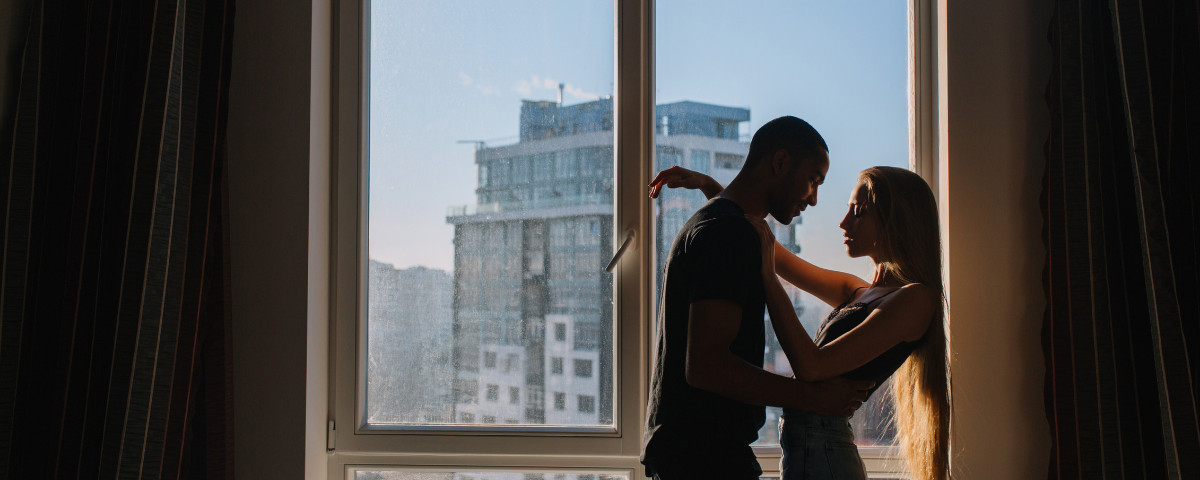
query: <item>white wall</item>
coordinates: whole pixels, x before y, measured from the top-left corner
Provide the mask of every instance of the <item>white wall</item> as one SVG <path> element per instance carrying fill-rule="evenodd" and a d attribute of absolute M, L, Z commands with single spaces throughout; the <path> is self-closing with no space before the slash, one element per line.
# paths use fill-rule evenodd
<path fill-rule="evenodd" d="M 305 480 L 326 479 L 329 459 L 327 452 L 327 422 L 333 417 L 330 408 L 330 344 L 332 233 L 332 109 L 333 81 L 332 0 L 311 0 L 310 70 L 311 74 L 309 127 L 308 242 L 307 249 L 308 271 L 305 420 Z"/>
<path fill-rule="evenodd" d="M 238 478 L 269 479 L 324 478 L 326 473 L 325 436 L 327 405 L 329 222 L 329 92 L 331 76 L 329 22 L 312 22 L 314 12 L 328 18 L 328 0 L 301 3 L 272 0 L 239 0 L 236 7 L 230 92 L 228 139 L 231 267 L 233 326 L 235 474 Z"/>
<path fill-rule="evenodd" d="M 1035 0 L 952 0 L 943 4 L 943 55 L 941 192 L 949 207 L 943 214 L 948 219 L 948 273 L 951 317 L 954 408 L 953 457 L 957 478 L 980 479 L 1045 478 L 1051 442 L 1043 405 L 1044 367 L 1040 339 L 1044 301 L 1040 280 L 1046 254 L 1040 236 L 1042 219 L 1038 203 L 1045 160 L 1041 149 L 1049 133 L 1049 113 L 1043 98 L 1050 71 L 1050 49 L 1046 36 L 1053 5 Z"/>

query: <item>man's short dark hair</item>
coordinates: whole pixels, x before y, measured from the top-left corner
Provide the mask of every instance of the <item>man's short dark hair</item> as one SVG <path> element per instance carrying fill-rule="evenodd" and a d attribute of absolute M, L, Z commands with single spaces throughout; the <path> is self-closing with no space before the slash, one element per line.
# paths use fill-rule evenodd
<path fill-rule="evenodd" d="M 828 148 L 823 138 L 810 124 L 803 120 L 793 116 L 782 116 L 768 122 L 758 129 L 752 139 L 747 157 L 742 170 L 747 170 L 755 168 L 761 160 L 771 155 L 780 149 L 785 149 L 793 160 L 797 161 L 816 156 L 823 152 L 828 152 Z"/>

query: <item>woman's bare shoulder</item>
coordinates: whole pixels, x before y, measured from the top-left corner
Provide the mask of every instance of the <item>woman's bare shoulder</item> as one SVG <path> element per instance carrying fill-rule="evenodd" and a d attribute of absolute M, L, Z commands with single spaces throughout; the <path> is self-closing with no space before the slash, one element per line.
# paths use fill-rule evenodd
<path fill-rule="evenodd" d="M 898 322 L 897 325 L 904 325 L 903 330 L 909 332 L 910 342 L 923 335 L 934 315 L 938 310 L 941 303 L 940 293 L 933 288 L 923 284 L 913 283 L 899 288 L 894 294 L 889 295 L 877 308 L 889 311 L 887 316 Z"/>
<path fill-rule="evenodd" d="M 906 296 L 911 298 L 914 297 L 919 301 L 925 301 L 934 304 L 940 303 L 940 293 L 936 291 L 933 287 L 920 283 L 913 283 L 900 287 L 896 295 Z"/>

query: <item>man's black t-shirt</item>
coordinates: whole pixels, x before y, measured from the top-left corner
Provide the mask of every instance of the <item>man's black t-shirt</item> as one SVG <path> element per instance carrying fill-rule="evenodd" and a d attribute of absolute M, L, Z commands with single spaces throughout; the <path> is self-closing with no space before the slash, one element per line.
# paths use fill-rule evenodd
<path fill-rule="evenodd" d="M 708 202 L 687 221 L 675 238 L 668 256 L 656 328 L 656 354 L 647 416 L 647 427 L 643 445 L 642 462 L 652 469 L 657 464 L 686 462 L 695 459 L 713 467 L 753 473 L 759 470 L 749 444 L 755 441 L 765 420 L 764 407 L 748 405 L 689 385 L 685 378 L 689 311 L 690 303 L 710 299 L 731 300 L 742 307 L 741 326 L 729 350 L 752 365 L 762 368 L 765 342 L 764 325 L 765 296 L 761 276 L 760 244 L 756 230 L 744 216 L 744 211 L 732 200 L 717 198 Z"/>

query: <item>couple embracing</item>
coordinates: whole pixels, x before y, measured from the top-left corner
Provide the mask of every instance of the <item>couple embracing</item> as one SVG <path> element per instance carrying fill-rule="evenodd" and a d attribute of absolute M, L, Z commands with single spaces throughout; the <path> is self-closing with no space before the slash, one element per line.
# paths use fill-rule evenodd
<path fill-rule="evenodd" d="M 765 406 L 784 407 L 780 426 L 782 479 L 866 479 L 865 467 L 856 449 L 848 418 L 883 382 L 892 376 L 898 436 L 913 479 L 940 480 L 948 477 L 949 392 L 940 239 L 936 204 L 930 187 L 917 174 L 895 167 L 873 167 L 860 173 L 841 226 L 849 257 L 869 257 L 876 267 L 871 281 L 815 266 L 778 245 L 764 219 L 768 213 L 783 225 L 817 202 L 817 192 L 830 166 L 828 148 L 819 133 L 803 120 L 788 116 L 769 121 L 754 134 L 742 171 L 724 190 L 712 178 L 677 167 L 661 172 L 650 185 L 652 198 L 664 187 L 700 189 L 710 199 L 679 230 L 668 255 L 657 322 L 654 366 L 642 458 L 648 476 L 657 479 L 757 479 L 762 472 L 751 447 L 765 421 Z M 812 338 L 800 323 L 780 278 L 835 307 Z M 765 343 L 764 310 L 770 314 L 775 333 L 795 373 L 792 378 L 762 370 Z"/>

